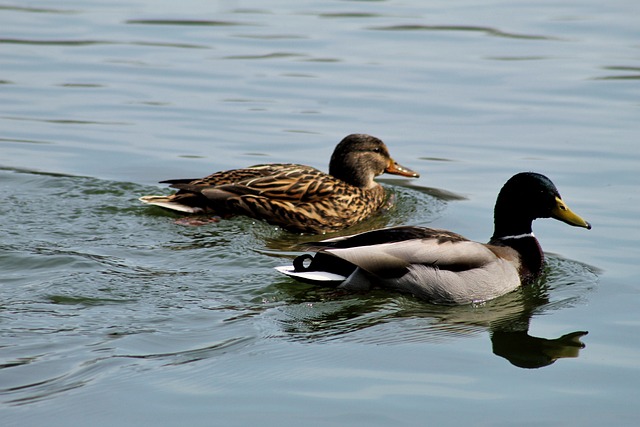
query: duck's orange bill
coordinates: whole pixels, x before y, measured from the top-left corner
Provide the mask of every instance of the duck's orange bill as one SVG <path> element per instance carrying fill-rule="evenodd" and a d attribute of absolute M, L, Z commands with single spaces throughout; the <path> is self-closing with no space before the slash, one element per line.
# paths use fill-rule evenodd
<path fill-rule="evenodd" d="M 414 177 L 416 178 L 420 176 L 419 173 L 416 172 L 399 164 L 393 160 L 391 160 L 388 167 L 385 170 L 386 173 L 404 176 L 407 177 Z"/>

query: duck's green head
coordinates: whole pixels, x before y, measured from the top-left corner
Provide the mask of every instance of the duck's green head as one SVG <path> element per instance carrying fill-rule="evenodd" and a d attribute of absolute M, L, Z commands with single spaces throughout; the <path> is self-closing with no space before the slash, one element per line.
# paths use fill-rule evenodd
<path fill-rule="evenodd" d="M 499 193 L 495 208 L 495 215 L 496 235 L 511 235 L 531 232 L 531 222 L 537 218 L 553 218 L 571 225 L 591 229 L 591 225 L 578 215 L 571 211 L 562 199 L 556 187 L 551 180 L 542 174 L 531 172 L 523 172 L 515 175 L 507 181 Z"/>

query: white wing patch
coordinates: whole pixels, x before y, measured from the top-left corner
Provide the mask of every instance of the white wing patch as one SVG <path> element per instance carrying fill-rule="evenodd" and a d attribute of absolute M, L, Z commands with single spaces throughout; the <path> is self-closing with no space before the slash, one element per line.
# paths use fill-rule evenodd
<path fill-rule="evenodd" d="M 139 200 L 147 204 L 153 205 L 176 211 L 188 213 L 202 213 L 203 209 L 196 207 L 192 207 L 171 201 L 167 196 L 144 196 L 139 198 Z"/>
<path fill-rule="evenodd" d="M 343 282 L 346 278 L 345 276 L 337 274 L 321 271 L 308 271 L 296 272 L 293 266 L 279 266 L 274 268 L 281 273 L 291 277 L 299 279 L 303 281 L 314 282 L 319 282 L 327 284 L 331 282 Z"/>

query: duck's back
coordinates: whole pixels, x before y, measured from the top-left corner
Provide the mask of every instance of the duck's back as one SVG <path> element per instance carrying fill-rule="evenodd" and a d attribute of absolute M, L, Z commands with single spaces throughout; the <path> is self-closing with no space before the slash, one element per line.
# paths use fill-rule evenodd
<path fill-rule="evenodd" d="M 217 172 L 201 179 L 168 180 L 164 182 L 179 190 L 171 199 L 172 203 L 198 206 L 203 212 L 222 214 L 244 214 L 257 219 L 263 219 L 271 223 L 292 231 L 318 233 L 335 231 L 357 223 L 379 209 L 384 203 L 386 196 L 383 188 L 379 184 L 369 189 L 358 188 L 310 166 L 289 163 L 256 165 L 246 168 Z"/>
<path fill-rule="evenodd" d="M 257 178 L 263 178 L 277 176 L 289 173 L 307 173 L 311 175 L 319 175 L 324 173 L 310 166 L 287 163 L 277 163 L 273 164 L 260 164 L 244 168 L 220 171 L 199 179 L 178 179 L 161 181 L 160 183 L 170 183 L 172 187 L 177 188 L 186 184 L 205 187 L 240 183 Z"/>

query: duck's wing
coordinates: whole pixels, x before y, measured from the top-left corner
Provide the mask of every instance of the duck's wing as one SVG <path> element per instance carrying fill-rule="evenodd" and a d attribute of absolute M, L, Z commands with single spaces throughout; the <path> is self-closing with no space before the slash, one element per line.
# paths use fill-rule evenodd
<path fill-rule="evenodd" d="M 203 178 L 193 179 L 173 179 L 160 181 L 179 191 L 171 196 L 144 196 L 138 199 L 145 203 L 162 207 L 168 209 L 188 213 L 204 213 L 211 198 L 225 199 L 238 194 L 244 187 L 240 184 L 238 189 L 234 189 L 233 185 L 257 178 L 263 178 L 289 170 L 300 169 L 301 165 L 289 164 L 261 164 L 245 168 L 221 171 L 214 173 Z M 228 191 L 213 192 L 212 198 L 202 193 L 224 185 L 231 186 Z"/>
<path fill-rule="evenodd" d="M 321 251 L 346 261 L 376 276 L 383 278 L 399 277 L 405 274 L 412 265 L 419 265 L 436 269 L 457 272 L 481 268 L 497 260 L 497 255 L 484 244 L 467 240 L 444 240 L 436 238 L 416 238 L 408 240 L 364 246 L 359 246 L 344 248 L 328 248 Z"/>
<path fill-rule="evenodd" d="M 318 250 L 322 253 L 343 259 L 373 274 L 387 277 L 404 274 L 410 264 L 418 264 L 445 269 L 458 270 L 479 266 L 495 259 L 495 254 L 484 245 L 467 239 L 459 234 L 446 230 L 412 226 L 398 226 L 369 231 L 353 235 L 336 237 L 318 242 L 309 242 L 304 245 L 310 250 Z"/>
<path fill-rule="evenodd" d="M 326 197 L 332 194 L 337 185 L 345 185 L 333 177 L 311 167 L 301 165 L 282 164 L 278 165 L 263 165 L 245 169 L 225 178 L 205 179 L 187 183 L 172 183 L 172 187 L 185 191 L 199 193 L 213 201 L 226 199 L 230 197 L 252 195 L 274 200 L 297 202 L 312 202 Z M 228 182 L 232 179 L 236 179 L 232 182 Z"/>
<path fill-rule="evenodd" d="M 327 239 L 317 242 L 308 242 L 307 245 L 313 248 L 352 248 L 360 246 L 369 246 L 388 243 L 401 242 L 417 239 L 433 239 L 441 243 L 448 241 L 467 241 L 468 239 L 459 234 L 446 230 L 431 228 L 412 226 L 398 226 L 378 229 L 352 235 L 343 236 Z"/>
<path fill-rule="evenodd" d="M 304 255 L 297 258 L 291 267 L 278 270 L 295 278 L 300 273 L 323 272 L 340 275 L 345 278 L 358 268 L 372 275 L 385 279 L 391 279 L 403 276 L 413 267 L 418 266 L 433 270 L 447 271 L 455 273 L 483 268 L 502 257 L 498 248 L 471 241 L 458 234 L 444 230 L 419 227 L 392 227 L 349 236 L 336 238 L 316 243 L 323 245 L 314 256 Z"/>
<path fill-rule="evenodd" d="M 291 164 L 287 163 L 279 164 L 260 164 L 244 168 L 220 171 L 214 173 L 205 177 L 196 179 L 173 179 L 160 181 L 160 183 L 170 184 L 172 188 L 195 190 L 201 188 L 228 184 L 232 184 L 256 178 L 265 177 L 289 170 L 299 169 L 303 167 L 302 165 Z"/>

